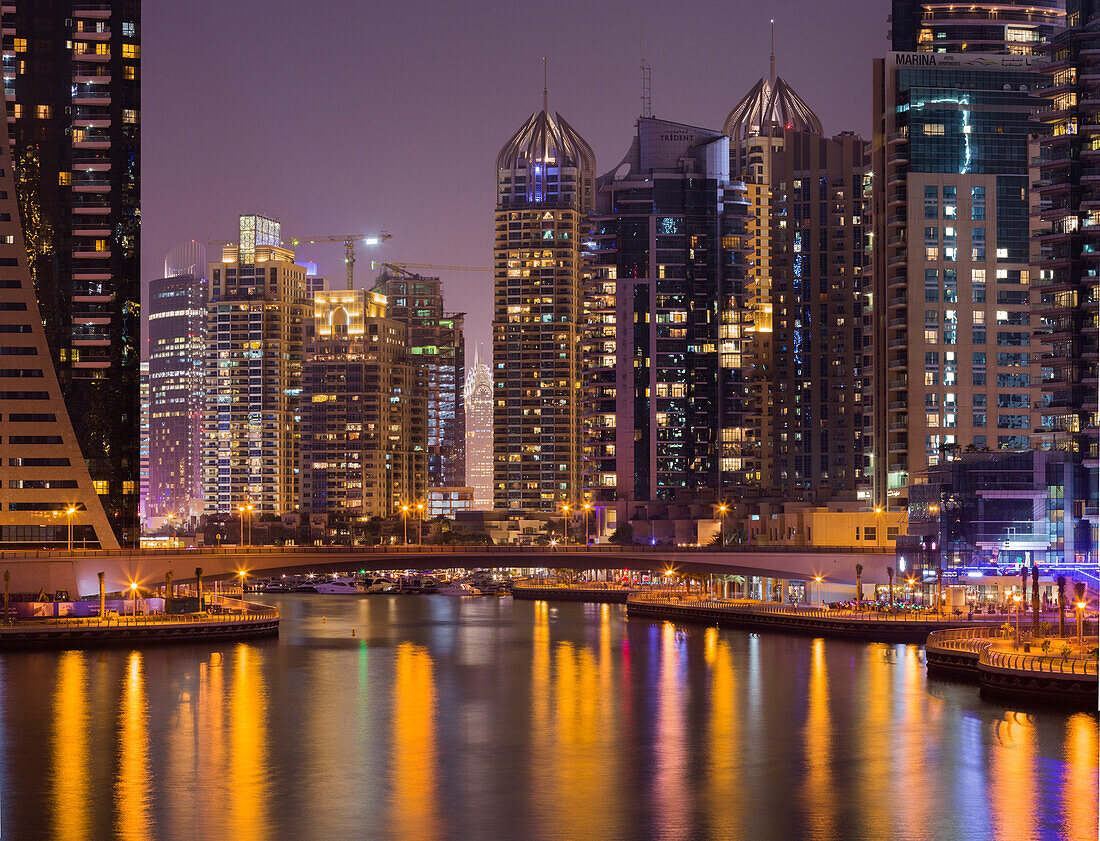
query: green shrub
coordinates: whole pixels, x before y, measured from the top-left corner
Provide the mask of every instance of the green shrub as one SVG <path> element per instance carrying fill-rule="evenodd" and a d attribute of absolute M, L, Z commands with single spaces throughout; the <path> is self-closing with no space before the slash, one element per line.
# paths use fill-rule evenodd
<path fill-rule="evenodd" d="M 1048 638 L 1042 642 L 1040 647 L 1043 653 L 1049 653 L 1051 646 L 1051 642 Z"/>

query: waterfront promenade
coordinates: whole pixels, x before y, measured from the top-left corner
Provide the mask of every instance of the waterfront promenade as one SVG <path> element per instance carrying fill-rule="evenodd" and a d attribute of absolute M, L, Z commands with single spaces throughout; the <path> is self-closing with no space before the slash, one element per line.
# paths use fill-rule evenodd
<path fill-rule="evenodd" d="M 88 617 L 63 617 L 16 619 L 0 625 L 0 651 L 31 648 L 79 648 L 99 646 L 149 644 L 216 639 L 238 639 L 277 635 L 280 619 L 278 609 L 272 606 L 247 602 L 223 596 L 208 594 L 204 601 L 215 610 L 188 614 L 115 615 Z"/>
<path fill-rule="evenodd" d="M 1098 680 L 1097 637 L 1084 637 L 1084 650 L 1076 645 L 1074 639 L 1051 637 L 1040 639 L 1024 634 L 1017 644 L 1014 633 L 1001 627 L 987 627 L 944 629 L 930 633 L 926 642 L 926 664 L 930 673 L 951 676 L 978 682 L 985 693 L 1096 709 L 1098 700 Z"/>
<path fill-rule="evenodd" d="M 981 625 L 996 627 L 998 622 L 980 618 L 969 619 L 939 615 L 927 611 L 887 610 L 853 610 L 762 602 L 754 600 L 716 598 L 709 595 L 682 591 L 631 592 L 626 601 L 629 616 L 676 620 L 759 629 L 781 630 L 818 635 L 845 637 L 878 641 L 924 642 L 933 630 Z"/>

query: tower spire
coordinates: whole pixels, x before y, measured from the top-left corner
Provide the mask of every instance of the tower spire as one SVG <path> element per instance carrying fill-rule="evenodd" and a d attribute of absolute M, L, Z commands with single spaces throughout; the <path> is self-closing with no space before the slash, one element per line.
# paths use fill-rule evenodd
<path fill-rule="evenodd" d="M 641 116 L 644 118 L 652 117 L 651 86 L 651 68 L 645 57 L 644 30 L 644 22 L 643 20 L 641 32 Z"/>
<path fill-rule="evenodd" d="M 770 67 L 770 86 L 774 89 L 776 77 L 775 68 L 774 26 L 774 19 L 771 19 L 771 44 Z"/>
<path fill-rule="evenodd" d="M 544 72 L 543 104 L 543 111 L 548 114 L 548 66 L 547 57 L 543 56 Z"/>

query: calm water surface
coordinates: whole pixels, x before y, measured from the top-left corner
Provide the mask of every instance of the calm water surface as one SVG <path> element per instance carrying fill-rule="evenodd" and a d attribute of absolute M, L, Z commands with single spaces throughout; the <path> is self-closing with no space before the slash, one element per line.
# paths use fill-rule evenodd
<path fill-rule="evenodd" d="M 25 653 L 0 656 L 0 839 L 23 839 L 560 839 L 1096 839 L 1098 726 L 1094 715 L 1027 712 L 984 703 L 973 686 L 928 680 L 919 647 L 856 643 L 627 620 L 622 607 L 425 596 L 287 596 L 269 598 L 284 611 L 281 637 L 271 641 L 88 652 Z"/>

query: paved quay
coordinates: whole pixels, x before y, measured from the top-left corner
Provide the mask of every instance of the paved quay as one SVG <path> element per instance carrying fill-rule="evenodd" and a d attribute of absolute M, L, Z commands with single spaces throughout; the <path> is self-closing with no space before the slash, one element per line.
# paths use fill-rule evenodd
<path fill-rule="evenodd" d="M 1096 710 L 1098 705 L 1098 678 L 1097 637 L 1085 637 L 1084 651 L 1075 644 L 1075 639 L 1053 637 L 1043 640 L 1024 635 L 1017 646 L 1013 632 L 997 627 L 947 629 L 931 632 L 926 643 L 926 663 L 929 673 L 977 682 L 986 694 L 1062 704 Z M 1046 651 L 1041 650 L 1044 641 L 1051 643 Z"/>
<path fill-rule="evenodd" d="M 763 602 L 752 600 L 715 598 L 695 593 L 660 591 L 630 593 L 626 602 L 629 616 L 698 622 L 746 628 L 780 630 L 791 632 L 879 641 L 924 643 L 930 632 L 943 629 L 978 626 L 996 627 L 999 623 L 978 617 L 971 619 L 940 616 L 922 611 L 861 611 Z"/>
<path fill-rule="evenodd" d="M 528 581 L 514 585 L 512 592 L 513 598 L 523 600 L 547 600 L 595 603 L 626 604 L 629 595 L 637 591 L 630 588 L 608 583 L 596 582 L 576 585 L 553 584 Z"/>
<path fill-rule="evenodd" d="M 222 596 L 207 596 L 207 604 L 217 607 L 218 611 L 172 615 L 165 614 L 95 617 L 71 617 L 16 619 L 0 625 L 0 651 L 23 649 L 58 648 L 85 648 L 116 645 L 142 645 L 187 642 L 216 639 L 239 639 L 278 635 L 280 616 L 275 607 L 247 602 Z"/>

